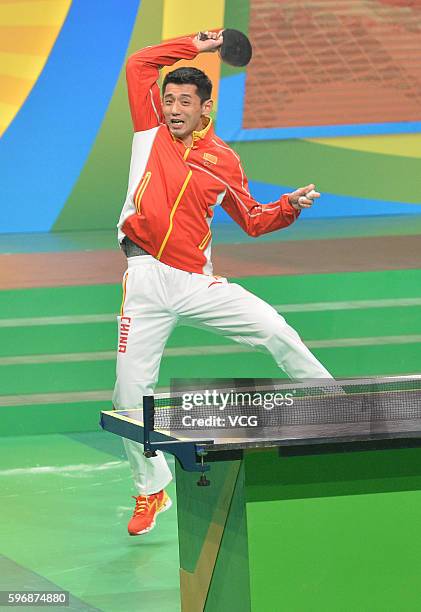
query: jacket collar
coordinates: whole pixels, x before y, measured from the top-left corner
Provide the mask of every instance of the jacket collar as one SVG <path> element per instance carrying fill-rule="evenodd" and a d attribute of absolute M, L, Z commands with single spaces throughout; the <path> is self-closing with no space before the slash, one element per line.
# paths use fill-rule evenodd
<path fill-rule="evenodd" d="M 195 131 L 194 130 L 192 134 L 193 140 L 193 144 L 196 140 L 200 139 L 204 139 L 207 135 L 213 128 L 213 121 L 211 117 L 203 116 L 202 119 L 204 126 L 201 130 Z"/>
<path fill-rule="evenodd" d="M 213 134 L 213 121 L 211 117 L 203 116 L 202 118 L 204 126 L 201 130 L 193 131 L 192 134 L 192 147 L 194 147 L 198 140 L 204 140 L 208 134 Z M 167 127 L 168 130 L 174 142 L 176 141 L 183 142 L 174 136 Z"/>

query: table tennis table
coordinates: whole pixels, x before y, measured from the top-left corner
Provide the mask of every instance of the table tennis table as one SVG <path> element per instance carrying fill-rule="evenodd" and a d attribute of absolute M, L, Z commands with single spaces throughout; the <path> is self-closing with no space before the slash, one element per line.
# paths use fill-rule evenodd
<path fill-rule="evenodd" d="M 146 455 L 161 450 L 175 455 L 182 611 L 242 611 L 352 611 L 417 610 L 421 599 L 421 399 L 421 376 L 351 381 L 337 381 L 332 389 L 305 384 L 293 386 L 299 391 L 292 406 L 283 406 L 275 412 L 263 410 L 258 427 L 179 427 L 184 410 L 179 395 L 169 394 L 143 398 L 142 409 L 102 411 L 101 426 L 112 433 L 143 443 Z M 208 407 L 199 413 L 204 417 L 215 409 Z M 253 392 L 263 393 L 263 387 L 255 386 Z M 284 380 L 276 389 L 288 389 Z"/>

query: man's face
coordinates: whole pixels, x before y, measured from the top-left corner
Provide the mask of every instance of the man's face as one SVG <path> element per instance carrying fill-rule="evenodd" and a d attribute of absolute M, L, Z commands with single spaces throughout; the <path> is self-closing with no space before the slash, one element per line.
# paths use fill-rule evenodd
<path fill-rule="evenodd" d="M 168 83 L 163 95 L 163 110 L 166 123 L 171 133 L 176 137 L 182 140 L 191 135 L 193 131 L 201 129 L 201 115 L 208 115 L 212 107 L 212 101 L 208 100 L 202 103 L 197 93 L 196 85 L 192 84 L 180 84 Z"/>

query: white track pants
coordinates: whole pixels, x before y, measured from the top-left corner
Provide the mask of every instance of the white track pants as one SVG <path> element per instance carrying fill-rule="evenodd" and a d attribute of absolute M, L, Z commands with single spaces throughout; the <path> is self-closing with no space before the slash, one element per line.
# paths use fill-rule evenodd
<path fill-rule="evenodd" d="M 117 355 L 117 377 L 113 399 L 114 406 L 118 409 L 141 408 L 142 396 L 152 394 L 158 379 L 160 363 L 167 339 L 177 322 L 215 331 L 237 342 L 268 351 L 282 370 L 291 378 L 331 378 L 330 374 L 305 346 L 296 332 L 274 308 L 239 285 L 230 283 L 226 279 L 182 271 L 168 266 L 148 255 L 128 258 L 128 267 L 124 279 L 125 294 L 121 316 L 119 320 L 119 349 Z M 166 487 L 171 480 L 171 473 L 162 452 L 152 459 L 144 458 L 142 444 L 124 439 L 124 443 L 138 493 L 148 495 L 157 492 Z"/>

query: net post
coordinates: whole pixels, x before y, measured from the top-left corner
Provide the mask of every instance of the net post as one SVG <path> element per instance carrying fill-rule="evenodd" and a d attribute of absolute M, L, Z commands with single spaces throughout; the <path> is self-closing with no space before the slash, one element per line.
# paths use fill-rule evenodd
<path fill-rule="evenodd" d="M 154 408 L 154 396 L 143 396 L 143 425 L 144 423 L 143 432 L 144 436 L 143 437 L 144 453 L 145 457 L 149 458 L 157 456 L 157 452 L 152 448 L 150 438 L 150 432 L 154 430 L 154 417 L 155 413 Z"/>

